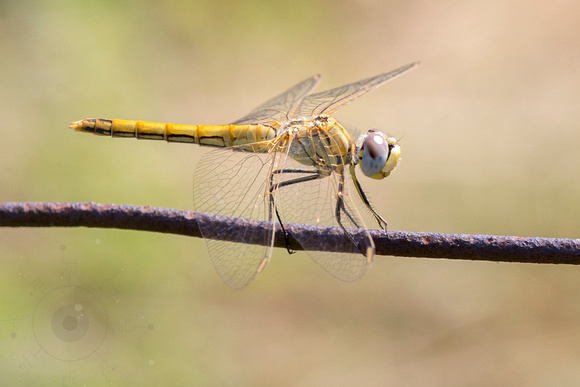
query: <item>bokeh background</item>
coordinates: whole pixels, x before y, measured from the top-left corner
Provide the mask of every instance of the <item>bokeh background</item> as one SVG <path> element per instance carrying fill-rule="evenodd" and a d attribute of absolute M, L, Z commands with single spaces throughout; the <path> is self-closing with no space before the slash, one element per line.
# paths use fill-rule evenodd
<path fill-rule="evenodd" d="M 292 1 L 23 1 L 0 1 L 0 201 L 86 201 L 192 209 L 192 171 L 205 150 L 193 146 L 95 137 L 68 130 L 71 121 L 94 116 L 182 123 L 222 124 L 236 120 L 260 103 L 310 75 L 323 73 L 322 89 L 356 81 L 420 59 L 423 65 L 341 111 L 336 117 L 354 129 L 380 128 L 401 139 L 403 162 L 386 181 L 363 181 L 378 209 L 396 230 L 577 238 L 580 234 L 580 3 L 570 0 L 538 1 Z M 506 385 L 579 385 L 580 377 L 580 269 L 573 267 L 380 257 L 366 277 L 355 283 L 341 283 L 317 267 L 303 252 L 290 256 L 278 250 L 264 274 L 242 291 L 229 290 L 214 271 L 202 240 L 113 229 L 0 229 L 0 378 L 3 385 L 342 385 L 471 386 Z M 80 293 L 90 320 L 80 348 L 38 329 L 51 309 L 66 313 Z M 66 325 L 62 334 L 82 333 L 80 325 Z"/>

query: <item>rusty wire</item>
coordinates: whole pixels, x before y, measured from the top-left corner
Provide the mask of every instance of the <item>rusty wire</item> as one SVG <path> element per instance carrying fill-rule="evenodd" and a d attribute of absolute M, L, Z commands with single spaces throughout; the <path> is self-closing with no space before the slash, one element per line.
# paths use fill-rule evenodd
<path fill-rule="evenodd" d="M 202 237 L 199 225 L 204 224 L 204 230 L 218 229 L 220 237 L 231 241 L 255 244 L 263 243 L 263 233 L 268 230 L 269 223 L 254 220 L 233 218 L 208 214 L 145 206 L 86 203 L 23 203 L 0 203 L 0 227 L 89 227 L 125 229 L 166 233 L 189 236 Z M 435 233 L 371 230 L 371 234 L 375 242 L 377 255 L 385 255 L 409 257 L 443 258 L 469 260 L 503 262 L 568 264 L 580 264 L 580 239 L 570 239 Z M 290 247 L 295 250 L 303 250 L 291 235 L 300 235 L 300 239 L 305 238 L 329 238 L 333 241 L 324 245 L 333 247 L 333 251 L 348 252 L 354 251 L 352 244 L 340 229 L 319 227 L 310 225 L 289 224 L 285 226 L 290 233 Z M 284 248 L 287 244 L 279 227 L 277 226 L 275 246 Z"/>

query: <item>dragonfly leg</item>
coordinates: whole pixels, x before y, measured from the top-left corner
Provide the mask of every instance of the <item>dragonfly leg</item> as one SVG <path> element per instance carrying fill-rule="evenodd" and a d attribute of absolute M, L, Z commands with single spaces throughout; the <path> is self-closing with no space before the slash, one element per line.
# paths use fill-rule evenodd
<path fill-rule="evenodd" d="M 344 204 L 344 200 L 342 199 L 342 195 L 339 195 L 337 199 L 337 204 L 335 214 L 337 221 L 341 227 L 342 229 L 346 228 L 342 225 L 341 216 L 341 210 L 345 213 L 354 226 L 359 228 L 361 227 L 349 212 L 346 208 Z"/>
<path fill-rule="evenodd" d="M 355 171 L 354 165 L 350 164 L 350 171 L 352 178 L 352 180 L 359 196 L 363 202 L 373 215 L 378 223 L 380 228 L 387 232 L 387 223 L 376 211 L 372 206 L 369 201 L 360 184 L 356 176 Z"/>
<path fill-rule="evenodd" d="M 290 248 L 289 238 L 289 234 L 287 230 L 285 229 L 284 224 L 281 219 L 277 206 L 274 205 L 275 212 L 283 233 L 286 247 L 288 253 L 290 254 L 294 254 L 296 252 Z"/>
<path fill-rule="evenodd" d="M 361 252 L 365 255 L 366 250 L 361 248 L 354 239 L 343 224 L 342 219 L 341 213 L 344 212 L 351 222 L 355 227 L 359 228 L 361 227 L 356 220 L 350 213 L 347 209 L 343 198 L 344 182 L 344 173 L 339 182 L 337 199 L 335 211 L 335 217 L 339 225 L 343 230 L 346 236 L 351 240 L 353 244 L 357 246 Z"/>
<path fill-rule="evenodd" d="M 374 244 L 368 233 L 366 238 L 360 239 L 358 243 L 353 236 L 346 228 L 343 224 L 341 214 L 344 213 L 355 227 L 360 229 L 365 227 L 359 223 L 355 214 L 353 214 L 347 209 L 343 195 L 345 182 L 345 175 L 342 173 L 338 186 L 338 191 L 335 215 L 337 222 L 343 230 L 345 234 L 364 256 L 370 261 L 371 263 L 374 255 Z"/>
<path fill-rule="evenodd" d="M 284 234 L 286 247 L 289 254 L 296 253 L 290 248 L 289 241 L 289 233 L 285 228 L 274 199 L 274 191 L 280 188 L 291 185 L 321 178 L 327 176 L 323 171 L 317 170 L 287 169 L 274 170 L 270 177 L 269 199 L 270 209 L 270 213 L 274 209 L 277 218 Z M 285 173 L 297 173 L 310 174 L 307 176 L 301 177 L 281 182 L 277 184 L 273 184 L 273 176 Z"/>

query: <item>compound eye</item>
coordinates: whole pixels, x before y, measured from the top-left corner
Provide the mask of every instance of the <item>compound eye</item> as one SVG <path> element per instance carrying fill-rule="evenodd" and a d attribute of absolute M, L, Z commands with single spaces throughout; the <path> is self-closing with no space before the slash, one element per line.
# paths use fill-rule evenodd
<path fill-rule="evenodd" d="M 366 137 L 363 144 L 362 151 L 361 169 L 366 176 L 372 177 L 382 172 L 390 156 L 390 148 L 385 135 L 381 132 L 369 131 L 369 133 Z"/>

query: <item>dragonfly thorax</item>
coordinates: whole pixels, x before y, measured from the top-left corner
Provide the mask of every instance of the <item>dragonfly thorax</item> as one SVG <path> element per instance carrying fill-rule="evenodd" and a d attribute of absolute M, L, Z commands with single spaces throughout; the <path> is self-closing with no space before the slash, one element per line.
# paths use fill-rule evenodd
<path fill-rule="evenodd" d="M 375 129 L 371 129 L 366 134 L 361 136 L 356 143 L 359 150 L 359 161 L 361 169 L 366 176 L 377 179 L 381 179 L 387 177 L 396 167 L 400 158 L 400 148 L 394 137 L 389 137 L 384 133 Z"/>

